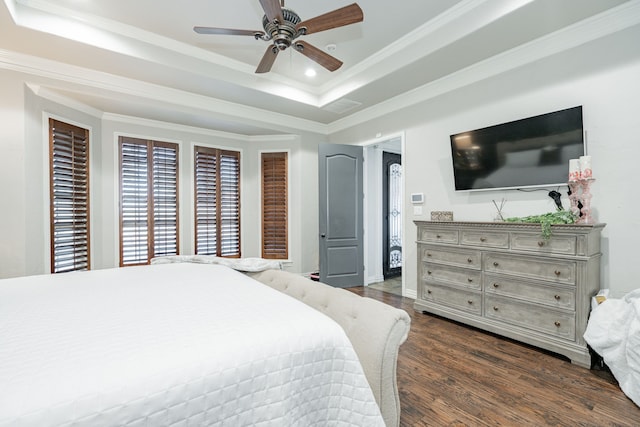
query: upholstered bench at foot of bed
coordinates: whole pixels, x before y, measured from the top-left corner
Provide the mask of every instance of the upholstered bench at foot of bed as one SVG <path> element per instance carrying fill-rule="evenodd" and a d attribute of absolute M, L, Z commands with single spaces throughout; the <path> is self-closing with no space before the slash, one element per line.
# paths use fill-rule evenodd
<path fill-rule="evenodd" d="M 273 288 L 297 299 L 325 314 L 342 326 L 353 345 L 383 416 L 387 427 L 398 426 L 400 417 L 400 405 L 396 379 L 397 358 L 399 347 L 407 338 L 410 325 L 410 317 L 406 312 L 370 298 L 362 297 L 344 289 L 334 288 L 328 285 L 310 280 L 302 276 L 281 270 L 268 270 L 248 274 L 255 279 Z"/>

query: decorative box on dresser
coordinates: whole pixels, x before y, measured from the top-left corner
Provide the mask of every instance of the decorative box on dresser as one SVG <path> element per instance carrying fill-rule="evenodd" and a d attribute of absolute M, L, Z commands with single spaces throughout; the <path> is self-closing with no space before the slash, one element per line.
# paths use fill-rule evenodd
<path fill-rule="evenodd" d="M 494 223 L 415 221 L 417 226 L 418 280 L 417 298 L 413 307 L 418 311 L 429 312 L 561 354 L 580 366 L 590 367 L 590 355 L 583 337 L 589 314 L 591 297 L 600 289 L 600 233 L 605 224 L 553 225 L 551 238 L 542 238 L 540 224 L 498 222 Z"/>

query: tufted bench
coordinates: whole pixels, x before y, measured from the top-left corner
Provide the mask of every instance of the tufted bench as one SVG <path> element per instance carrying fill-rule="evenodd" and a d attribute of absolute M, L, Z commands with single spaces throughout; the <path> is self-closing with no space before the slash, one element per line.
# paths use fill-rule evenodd
<path fill-rule="evenodd" d="M 406 312 L 370 298 L 362 297 L 344 289 L 336 288 L 306 278 L 296 274 L 280 270 L 267 270 L 260 272 L 247 274 L 255 279 L 279 291 L 289 295 L 325 314 L 342 326 L 350 340 L 359 358 L 376 400 L 380 408 L 387 427 L 398 426 L 400 418 L 400 405 L 396 379 L 396 371 L 399 346 L 406 340 L 410 326 L 410 317 Z"/>

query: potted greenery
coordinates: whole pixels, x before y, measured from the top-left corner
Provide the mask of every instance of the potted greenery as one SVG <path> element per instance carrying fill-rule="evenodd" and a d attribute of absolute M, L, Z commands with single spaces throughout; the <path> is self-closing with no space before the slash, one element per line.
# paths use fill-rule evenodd
<path fill-rule="evenodd" d="M 574 224 L 578 218 L 571 211 L 563 210 L 557 210 L 559 211 L 539 215 L 535 215 L 524 217 L 515 217 L 505 218 L 504 221 L 509 222 L 534 223 L 540 223 L 542 231 L 541 232 L 542 236 L 545 240 L 550 238 L 552 233 L 551 228 L 552 224 Z"/>

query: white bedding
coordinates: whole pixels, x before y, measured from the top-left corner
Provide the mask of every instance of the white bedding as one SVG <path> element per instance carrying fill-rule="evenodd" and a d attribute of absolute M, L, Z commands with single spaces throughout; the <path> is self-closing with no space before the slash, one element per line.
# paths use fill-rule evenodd
<path fill-rule="evenodd" d="M 599 305 L 592 311 L 584 337 L 586 341 L 603 359 L 617 380 L 624 393 L 635 403 L 640 406 L 640 289 L 629 293 L 623 299 L 607 299 Z"/>
<path fill-rule="evenodd" d="M 274 269 L 278 270 L 282 269 L 282 265 L 281 261 L 273 260 L 269 260 L 261 258 L 227 258 L 210 255 L 172 255 L 170 256 L 156 257 L 151 260 L 151 264 L 181 263 L 185 262 L 205 264 L 217 264 L 226 266 L 238 271 L 247 272 L 258 272 L 270 269 Z"/>
<path fill-rule="evenodd" d="M 299 302 L 222 265 L 168 264 L 0 280 L 0 426 L 247 426 L 317 426 L 336 425 L 383 426 L 383 421 L 359 362 L 344 331 L 331 319 Z"/>

